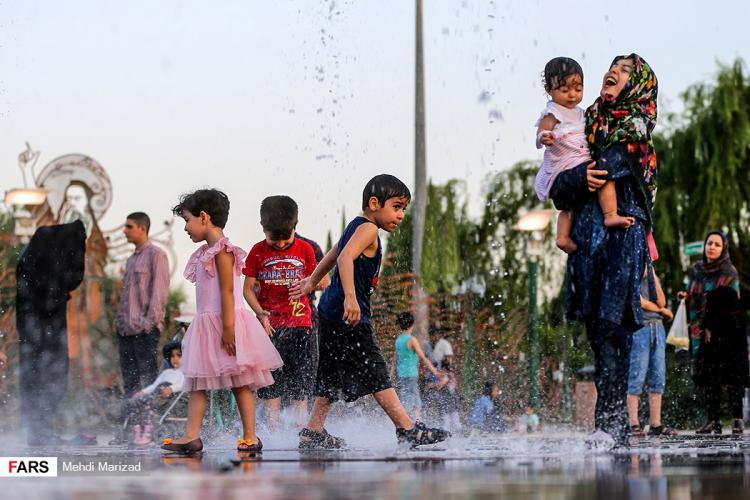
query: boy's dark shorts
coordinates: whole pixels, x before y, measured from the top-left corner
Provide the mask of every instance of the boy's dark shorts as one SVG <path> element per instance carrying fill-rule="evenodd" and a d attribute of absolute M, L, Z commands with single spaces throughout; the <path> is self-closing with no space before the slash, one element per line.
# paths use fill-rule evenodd
<path fill-rule="evenodd" d="M 311 395 L 314 378 L 313 358 L 314 354 L 314 339 L 310 328 L 302 327 L 278 328 L 270 340 L 278 351 L 284 364 L 281 368 L 273 371 L 274 384 L 257 390 L 258 398 L 265 399 L 273 399 L 283 397 L 293 400 L 298 401 L 307 399 Z"/>
<path fill-rule="evenodd" d="M 584 196 L 580 196 L 580 168 L 586 168 L 594 160 L 586 160 L 586 161 L 570 169 L 562 171 L 555 179 L 550 190 L 549 197 L 553 202 L 556 209 L 562 211 L 572 211 L 584 205 L 588 200 L 590 196 L 588 193 Z"/>
<path fill-rule="evenodd" d="M 378 392 L 392 387 L 386 364 L 376 340 L 374 328 L 368 323 L 360 323 L 355 326 L 350 326 L 340 321 L 333 322 L 320 318 L 320 339 L 319 362 L 315 387 L 315 395 L 334 401 L 342 399 L 348 402 L 354 401 L 360 397 Z"/>

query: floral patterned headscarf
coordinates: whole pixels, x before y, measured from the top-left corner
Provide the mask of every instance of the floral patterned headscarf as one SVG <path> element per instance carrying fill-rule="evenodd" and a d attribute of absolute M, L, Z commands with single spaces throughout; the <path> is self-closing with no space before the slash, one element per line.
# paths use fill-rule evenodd
<path fill-rule="evenodd" d="M 657 111 L 658 82 L 655 74 L 647 62 L 635 53 L 625 56 L 619 56 L 614 59 L 611 66 L 623 58 L 632 59 L 634 63 L 629 80 L 619 95 L 611 102 L 600 97 L 586 110 L 586 136 L 595 160 L 602 151 L 612 144 L 626 143 L 628 152 L 637 156 L 642 167 L 643 179 L 653 198 L 656 192 L 656 182 L 657 162 L 651 134 L 656 123 Z"/>

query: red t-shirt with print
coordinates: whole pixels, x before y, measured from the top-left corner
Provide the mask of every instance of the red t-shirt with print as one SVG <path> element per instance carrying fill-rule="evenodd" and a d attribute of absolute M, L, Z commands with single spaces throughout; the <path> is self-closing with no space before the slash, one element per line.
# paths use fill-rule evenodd
<path fill-rule="evenodd" d="M 289 301 L 289 289 L 292 284 L 312 274 L 316 266 L 316 260 L 312 246 L 296 237 L 294 241 L 288 248 L 281 250 L 275 249 L 264 240 L 254 245 L 247 256 L 243 270 L 245 276 L 256 278 L 259 285 L 258 301 L 263 309 L 270 312 L 270 323 L 274 328 L 295 327 L 312 327 L 310 304 L 307 296 L 293 302 Z"/>

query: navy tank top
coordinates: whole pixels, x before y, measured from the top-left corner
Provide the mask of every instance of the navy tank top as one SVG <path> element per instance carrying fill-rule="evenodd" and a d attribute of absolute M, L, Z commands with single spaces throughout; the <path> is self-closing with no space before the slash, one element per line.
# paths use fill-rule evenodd
<path fill-rule="evenodd" d="M 361 323 L 370 323 L 371 313 L 370 297 L 377 283 L 382 257 L 382 245 L 378 235 L 378 246 L 376 255 L 372 258 L 360 253 L 353 264 L 354 284 L 356 297 L 361 311 Z M 318 307 L 319 316 L 328 321 L 341 321 L 343 317 L 344 305 L 344 292 L 337 266 L 330 284 L 321 297 Z M 343 249 L 360 225 L 372 222 L 362 216 L 358 216 L 349 223 L 338 243 L 339 252 Z"/>

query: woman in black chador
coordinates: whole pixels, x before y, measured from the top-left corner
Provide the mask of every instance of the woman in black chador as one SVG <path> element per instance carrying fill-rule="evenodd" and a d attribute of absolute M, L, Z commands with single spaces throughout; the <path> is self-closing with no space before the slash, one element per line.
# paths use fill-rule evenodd
<path fill-rule="evenodd" d="M 17 299 L 16 310 L 19 341 L 20 379 L 20 408 L 22 420 L 27 430 L 27 440 L 30 445 L 54 444 L 57 440 L 54 431 L 57 406 L 66 393 L 68 376 L 67 305 L 71 291 L 78 287 L 83 278 L 86 235 L 84 225 L 79 221 L 66 224 L 42 227 L 37 230 L 19 261 L 16 271 L 17 281 Z"/>

